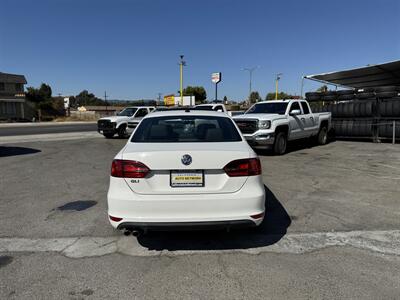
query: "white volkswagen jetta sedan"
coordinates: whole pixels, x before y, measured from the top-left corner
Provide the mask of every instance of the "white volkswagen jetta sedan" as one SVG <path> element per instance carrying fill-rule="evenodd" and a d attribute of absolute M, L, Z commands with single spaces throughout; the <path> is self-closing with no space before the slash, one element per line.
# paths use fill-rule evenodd
<path fill-rule="evenodd" d="M 133 133 L 125 146 L 116 156 L 112 163 L 108 200 L 108 215 L 112 226 L 136 235 L 146 230 L 224 228 L 258 226 L 264 218 L 265 206 L 265 191 L 261 176 L 261 165 L 256 153 L 251 149 L 230 117 L 219 112 L 205 111 L 176 110 L 151 113 L 144 118 Z"/>

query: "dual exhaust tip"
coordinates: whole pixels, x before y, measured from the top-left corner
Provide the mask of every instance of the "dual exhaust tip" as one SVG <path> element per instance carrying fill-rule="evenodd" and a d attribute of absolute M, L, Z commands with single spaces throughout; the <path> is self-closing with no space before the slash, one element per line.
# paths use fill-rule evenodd
<path fill-rule="evenodd" d="M 144 231 L 142 229 L 138 228 L 125 228 L 124 235 L 127 236 L 131 235 L 135 237 L 139 237 L 143 235 L 144 233 Z"/>

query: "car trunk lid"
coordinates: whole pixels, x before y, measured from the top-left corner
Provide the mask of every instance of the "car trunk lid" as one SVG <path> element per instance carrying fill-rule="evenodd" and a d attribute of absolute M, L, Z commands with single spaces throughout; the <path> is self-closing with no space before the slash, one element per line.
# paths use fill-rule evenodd
<path fill-rule="evenodd" d="M 123 160 L 130 160 L 139 161 L 144 164 L 151 170 L 146 178 L 140 179 L 124 178 L 133 192 L 141 194 L 171 194 L 212 193 L 233 193 L 241 189 L 247 178 L 248 177 L 229 177 L 223 169 L 229 162 L 238 159 L 249 158 L 250 154 L 248 148 L 243 146 L 243 142 L 231 142 L 227 143 L 129 143 L 125 148 L 122 154 Z M 199 173 L 203 173 L 204 186 L 185 186 L 171 187 L 171 171 L 175 176 L 177 171 L 184 174 L 200 176 Z M 182 157 L 188 154 L 191 158 L 191 164 L 185 165 L 182 161 Z"/>

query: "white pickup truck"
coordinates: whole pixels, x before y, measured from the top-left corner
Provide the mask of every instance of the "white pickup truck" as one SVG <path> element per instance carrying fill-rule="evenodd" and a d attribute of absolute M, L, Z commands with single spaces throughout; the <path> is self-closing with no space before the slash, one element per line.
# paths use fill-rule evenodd
<path fill-rule="evenodd" d="M 229 114 L 224 104 L 220 103 L 211 103 L 207 104 L 201 104 L 194 106 L 194 109 L 201 110 L 206 110 L 222 112 Z"/>
<path fill-rule="evenodd" d="M 328 137 L 328 132 L 331 127 L 331 112 L 317 113 L 312 113 L 311 109 L 307 101 L 300 99 L 289 99 L 285 100 L 264 101 L 256 103 L 243 114 L 233 118 L 245 138 L 252 147 L 258 149 L 265 149 L 272 148 L 275 154 L 280 155 L 286 153 L 287 141 L 297 140 L 305 138 L 315 137 L 318 143 L 322 145 L 327 143 Z"/>
<path fill-rule="evenodd" d="M 98 127 L 98 132 L 102 134 L 107 138 L 111 138 L 117 133 L 119 137 L 126 137 L 128 131 L 132 131 L 138 124 L 142 118 L 155 109 L 155 107 L 128 107 L 120 112 L 115 116 L 104 117 L 99 119 L 97 123 Z"/>

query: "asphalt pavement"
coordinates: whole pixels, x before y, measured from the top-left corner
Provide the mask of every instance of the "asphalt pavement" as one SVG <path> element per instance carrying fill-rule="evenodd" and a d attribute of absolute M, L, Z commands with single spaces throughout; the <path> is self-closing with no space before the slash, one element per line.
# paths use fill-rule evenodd
<path fill-rule="evenodd" d="M 76 123 L 36 123 L 14 124 L 0 124 L 0 136 L 16 136 L 25 135 L 44 134 L 61 133 L 82 132 L 97 131 L 97 124 L 94 122 L 78 122 Z"/>
<path fill-rule="evenodd" d="M 282 298 L 309 299 L 346 299 L 351 298 L 374 299 L 396 299 L 400 293 L 400 149 L 398 145 L 349 142 L 335 142 L 319 147 L 312 147 L 305 143 L 293 145 L 283 157 L 260 152 L 267 195 L 267 211 L 265 221 L 256 231 L 155 233 L 137 238 L 125 236 L 108 224 L 106 196 L 112 159 L 128 140 L 124 139 L 106 139 L 100 136 L 65 140 L 49 140 L 44 136 L 40 141 L 19 142 L 15 139 L 0 146 L 0 168 L 3 172 L 0 184 L 0 299 L 7 299 L 161 299 L 278 299 Z"/>

